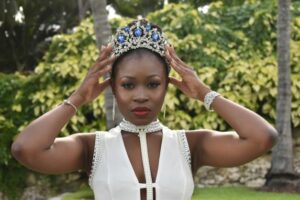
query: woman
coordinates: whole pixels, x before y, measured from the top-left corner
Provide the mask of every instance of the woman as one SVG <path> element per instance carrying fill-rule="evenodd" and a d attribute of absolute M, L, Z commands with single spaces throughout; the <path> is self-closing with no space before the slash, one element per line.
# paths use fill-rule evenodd
<path fill-rule="evenodd" d="M 101 48 L 101 53 L 96 63 L 89 71 L 79 88 L 63 103 L 35 120 L 19 134 L 12 146 L 12 153 L 17 160 L 30 169 L 43 173 L 57 174 L 70 172 L 83 169 L 90 175 L 89 183 L 94 191 L 95 199 L 128 199 L 133 200 L 144 199 L 175 200 L 179 199 L 186 200 L 191 198 L 194 186 L 192 175 L 202 166 L 207 165 L 219 167 L 230 167 L 240 165 L 253 160 L 267 151 L 275 144 L 277 133 L 275 129 L 262 118 L 253 112 L 225 98 L 213 91 L 201 81 L 193 69 L 180 60 L 172 47 L 168 45 L 159 27 L 144 20 L 137 20 L 118 30 L 111 45 Z M 217 112 L 236 132 L 220 132 L 211 130 L 173 131 L 162 125 L 156 118 L 160 112 L 169 83 L 173 84 L 189 97 L 202 101 L 207 108 Z M 56 138 L 60 131 L 76 112 L 77 108 L 94 100 L 109 85 L 111 86 L 117 103 L 124 119 L 119 125 L 108 132 L 80 133 L 61 138 Z M 181 76 L 182 81 L 168 76 L 171 67 Z M 109 71 L 112 77 L 99 83 L 98 79 Z"/>

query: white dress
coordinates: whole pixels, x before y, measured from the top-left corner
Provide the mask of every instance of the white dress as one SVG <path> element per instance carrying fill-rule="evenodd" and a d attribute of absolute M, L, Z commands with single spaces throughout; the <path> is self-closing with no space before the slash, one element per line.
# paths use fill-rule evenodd
<path fill-rule="evenodd" d="M 95 147 L 91 174 L 89 178 L 89 186 L 93 189 L 95 200 L 140 200 L 140 189 L 146 187 L 144 183 L 139 183 L 127 154 L 121 133 L 121 129 L 117 126 L 108 132 L 96 132 Z M 163 125 L 163 133 L 156 182 L 154 183 L 156 200 L 190 200 L 194 189 L 194 183 L 190 163 L 191 163 L 189 147 L 187 141 L 186 136 L 184 131 L 172 131 Z"/>

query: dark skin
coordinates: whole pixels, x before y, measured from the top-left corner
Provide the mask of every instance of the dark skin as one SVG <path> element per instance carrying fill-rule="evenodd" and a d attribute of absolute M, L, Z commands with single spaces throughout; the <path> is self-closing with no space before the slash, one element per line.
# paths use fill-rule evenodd
<path fill-rule="evenodd" d="M 99 78 L 111 70 L 111 64 L 115 61 L 115 57 L 110 57 L 112 46 L 103 47 L 100 55 L 96 63 L 90 70 L 79 88 L 69 98 L 77 107 L 93 101 L 105 88 L 111 84 L 121 112 L 126 119 L 137 125 L 147 124 L 156 119 L 164 100 L 168 83 L 170 83 L 181 90 L 188 97 L 203 101 L 205 94 L 211 90 L 201 81 L 193 69 L 178 58 L 173 48 L 166 47 L 166 56 L 172 67 L 180 76 L 181 80 L 166 76 L 163 65 L 155 56 L 147 55 L 139 57 L 130 56 L 123 59 L 117 71 L 115 80 L 105 80 L 99 83 Z M 187 131 L 186 133 L 192 157 L 192 164 L 193 174 L 200 167 L 205 165 L 221 167 L 231 167 L 241 165 L 254 159 L 268 151 L 275 143 L 277 132 L 273 127 L 257 114 L 219 95 L 213 102 L 211 106 L 235 131 L 221 132 L 210 130 L 202 130 Z M 29 168 L 42 173 L 57 174 L 70 172 L 82 169 L 90 173 L 95 137 L 95 133 L 78 133 L 67 137 L 57 138 L 58 133 L 75 113 L 74 109 L 67 105 L 60 105 L 35 120 L 19 134 L 12 146 L 12 152 L 15 158 L 24 165 Z M 145 182 L 140 149 L 139 138 L 132 134 L 122 132 L 123 140 L 130 162 L 139 182 Z M 153 182 L 156 178 L 162 137 L 161 131 L 147 136 L 150 164 Z M 145 106 L 151 109 L 150 114 L 143 118 L 135 117 L 130 110 L 137 106 Z M 141 196 L 144 200 L 146 192 L 142 190 Z"/>

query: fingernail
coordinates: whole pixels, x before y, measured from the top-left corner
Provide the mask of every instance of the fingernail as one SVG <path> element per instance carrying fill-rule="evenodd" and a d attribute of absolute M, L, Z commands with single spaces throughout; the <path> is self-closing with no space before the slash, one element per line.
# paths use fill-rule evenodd
<path fill-rule="evenodd" d="M 104 45 L 101 45 L 101 50 L 105 49 L 104 48 Z"/>

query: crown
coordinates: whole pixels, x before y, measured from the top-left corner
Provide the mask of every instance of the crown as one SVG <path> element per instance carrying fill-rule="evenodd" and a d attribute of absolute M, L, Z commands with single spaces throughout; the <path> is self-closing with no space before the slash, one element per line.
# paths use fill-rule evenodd
<path fill-rule="evenodd" d="M 159 54 L 164 57 L 165 55 L 165 47 L 168 43 L 166 39 L 162 33 L 159 27 L 149 22 L 144 19 L 138 20 L 131 23 L 124 27 L 119 28 L 116 33 L 112 39 L 113 48 L 113 52 L 117 57 L 126 52 L 133 49 L 142 48 L 146 48 L 155 52 Z"/>

